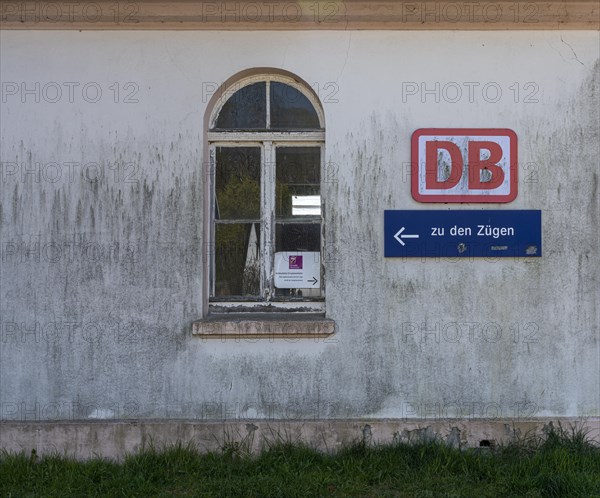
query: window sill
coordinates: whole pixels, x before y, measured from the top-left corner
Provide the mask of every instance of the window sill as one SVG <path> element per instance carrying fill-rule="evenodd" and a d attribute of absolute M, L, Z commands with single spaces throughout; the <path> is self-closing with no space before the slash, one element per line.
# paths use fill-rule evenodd
<path fill-rule="evenodd" d="M 267 313 L 226 313 L 210 314 L 205 318 L 192 323 L 192 334 L 199 337 L 220 339 L 225 338 L 319 338 L 331 336 L 335 331 L 335 322 L 320 313 L 282 313 L 271 312 Z"/>

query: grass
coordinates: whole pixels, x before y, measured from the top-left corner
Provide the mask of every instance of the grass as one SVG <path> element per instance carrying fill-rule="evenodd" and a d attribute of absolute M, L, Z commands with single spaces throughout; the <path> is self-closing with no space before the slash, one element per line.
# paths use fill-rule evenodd
<path fill-rule="evenodd" d="M 57 455 L 39 458 L 34 455 L 4 453 L 0 455 L 0 497 L 80 497 L 84 496 L 139 497 L 244 496 L 250 497 L 341 496 L 382 497 L 531 497 L 600 497 L 600 448 L 589 441 L 585 430 L 580 427 L 565 429 L 560 425 L 550 426 L 543 437 L 528 436 L 517 442 L 494 448 L 459 450 L 437 443 L 426 443 L 413 445 L 399 444 L 371 447 L 358 443 L 333 454 L 323 454 L 297 443 L 278 442 L 258 455 L 250 455 L 245 444 L 226 440 L 220 453 L 201 454 L 191 446 L 179 445 L 161 450 L 150 448 L 119 463 L 100 459 L 78 462 Z"/>

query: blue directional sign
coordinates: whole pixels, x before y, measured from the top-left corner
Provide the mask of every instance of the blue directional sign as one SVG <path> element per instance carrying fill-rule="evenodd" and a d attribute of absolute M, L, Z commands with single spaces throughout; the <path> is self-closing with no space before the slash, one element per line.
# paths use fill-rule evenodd
<path fill-rule="evenodd" d="M 542 253 L 541 210 L 386 210 L 384 213 L 385 257 L 540 257 Z"/>

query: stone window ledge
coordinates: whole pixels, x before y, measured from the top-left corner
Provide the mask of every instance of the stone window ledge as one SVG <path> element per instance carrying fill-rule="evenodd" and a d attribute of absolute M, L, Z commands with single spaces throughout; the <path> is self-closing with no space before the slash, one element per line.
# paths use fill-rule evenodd
<path fill-rule="evenodd" d="M 335 322 L 320 313 L 228 313 L 210 314 L 205 318 L 192 323 L 192 334 L 199 337 L 220 339 L 229 337 L 234 338 L 319 338 L 331 336 L 335 331 Z"/>

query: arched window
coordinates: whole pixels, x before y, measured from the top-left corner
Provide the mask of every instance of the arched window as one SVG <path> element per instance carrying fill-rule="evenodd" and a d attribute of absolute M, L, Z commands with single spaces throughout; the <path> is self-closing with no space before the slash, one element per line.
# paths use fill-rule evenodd
<path fill-rule="evenodd" d="M 288 307 L 291 301 L 300 301 L 311 309 L 321 309 L 324 296 L 323 273 L 321 262 L 323 239 L 321 176 L 324 158 L 324 116 L 318 98 L 309 86 L 292 74 L 278 71 L 246 75 L 224 86 L 209 107 L 208 131 L 207 136 L 209 156 L 208 206 L 209 216 L 205 235 L 210 238 L 211 248 L 207 271 L 209 276 L 206 287 L 213 310 L 236 301 L 262 310 L 265 304 Z"/>

